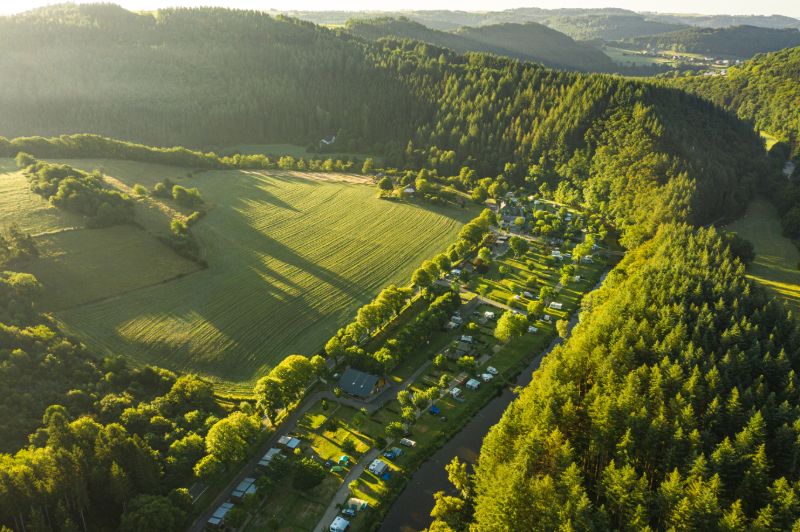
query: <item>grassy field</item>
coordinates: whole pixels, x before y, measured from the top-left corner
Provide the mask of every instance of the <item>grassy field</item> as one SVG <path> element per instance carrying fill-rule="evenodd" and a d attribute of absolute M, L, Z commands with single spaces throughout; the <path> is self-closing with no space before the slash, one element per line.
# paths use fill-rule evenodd
<path fill-rule="evenodd" d="M 737 233 L 754 244 L 756 259 L 748 269 L 748 276 L 784 298 L 795 313 L 800 312 L 800 252 L 790 240 L 783 237 L 779 219 L 773 206 L 764 198 L 757 198 L 751 202 L 746 215 L 726 228 Z"/>
<path fill-rule="evenodd" d="M 83 225 L 83 221 L 80 216 L 71 214 L 55 207 L 39 196 L 31 192 L 26 178 L 17 168 L 15 163 L 12 159 L 0 158 L 0 229 L 4 229 L 16 223 L 22 231 L 34 234 L 62 230 L 66 228 Z"/>
<path fill-rule="evenodd" d="M 663 62 L 657 58 L 636 54 L 622 49 L 609 46 L 603 47 L 603 52 L 615 62 L 621 64 L 629 64 L 631 63 L 636 66 L 649 66 Z"/>
<path fill-rule="evenodd" d="M 150 234 L 134 226 L 116 226 L 102 229 L 85 229 L 42 235 L 36 239 L 40 254 L 39 258 L 15 264 L 15 267 L 34 274 L 44 286 L 46 293 L 44 310 L 63 310 L 160 283 L 199 270 L 198 264 L 181 257 Z"/>
<path fill-rule="evenodd" d="M 41 197 L 31 192 L 26 179 L 11 159 L 0 159 L 0 231 L 15 222 L 23 231 L 34 234 L 40 258 L 15 262 L 10 268 L 33 273 L 44 286 L 46 295 L 41 308 L 46 311 L 61 310 L 159 283 L 200 269 L 195 263 L 182 258 L 147 232 L 133 226 L 121 226 L 99 229 L 84 229 L 85 221 L 82 217 L 54 207 Z"/>
<path fill-rule="evenodd" d="M 423 261 L 453 242 L 462 224 L 476 214 L 474 210 L 440 208 L 380 200 L 372 187 L 350 182 L 337 182 L 326 176 L 284 172 L 210 171 L 187 176 L 187 170 L 120 161 L 70 161 L 84 170 L 101 166 L 120 187 L 141 183 L 149 187 L 166 176 L 183 185 L 199 187 L 211 210 L 193 229 L 210 267 L 170 282 L 133 290 L 98 302 L 68 309 L 55 314 L 67 330 L 85 341 L 97 354 L 120 353 L 142 363 L 153 363 L 177 370 L 201 372 L 216 380 L 227 390 L 242 390 L 289 353 L 313 353 L 366 302 L 389 282 L 407 282 L 412 271 Z M 145 225 L 162 226 L 174 204 L 151 205 L 149 199 L 139 205 Z M 139 261 L 115 273 L 123 277 L 143 268 Z M 76 276 L 75 285 L 93 283 L 91 271 L 87 269 L 85 279 Z"/>

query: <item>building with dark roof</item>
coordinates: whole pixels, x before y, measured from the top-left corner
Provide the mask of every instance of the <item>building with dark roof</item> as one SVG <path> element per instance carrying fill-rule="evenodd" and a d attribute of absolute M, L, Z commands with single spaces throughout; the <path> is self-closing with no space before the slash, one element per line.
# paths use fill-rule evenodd
<path fill-rule="evenodd" d="M 379 377 L 375 375 L 367 373 L 351 368 L 347 368 L 339 379 L 339 387 L 346 394 L 362 398 L 366 398 L 374 392 L 379 381 Z"/>

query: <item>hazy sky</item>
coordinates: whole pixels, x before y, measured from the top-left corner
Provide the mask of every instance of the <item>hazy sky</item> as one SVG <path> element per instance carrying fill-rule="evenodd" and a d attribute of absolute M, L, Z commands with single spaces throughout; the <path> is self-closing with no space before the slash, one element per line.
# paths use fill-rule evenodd
<path fill-rule="evenodd" d="M 392 0 L 377 1 L 363 0 L 115 0 L 101 0 L 117 3 L 129 9 L 138 10 L 172 6 L 218 5 L 237 8 L 293 10 L 403 10 L 442 9 L 476 11 L 499 10 L 517 7 L 569 8 L 588 7 L 617 7 L 640 11 L 652 11 L 677 13 L 730 14 L 780 14 L 800 18 L 800 0 L 585 0 Z M 12 13 L 58 2 L 51 0 L 0 0 L 0 13 Z"/>

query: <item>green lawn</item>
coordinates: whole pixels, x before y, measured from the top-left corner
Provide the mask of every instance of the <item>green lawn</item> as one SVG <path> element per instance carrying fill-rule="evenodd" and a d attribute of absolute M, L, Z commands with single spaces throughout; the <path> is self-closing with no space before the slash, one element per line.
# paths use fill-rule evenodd
<path fill-rule="evenodd" d="M 388 283 L 405 283 L 418 265 L 452 243 L 464 222 L 476 215 L 475 210 L 393 202 L 377 199 L 374 188 L 361 183 L 336 181 L 347 177 L 290 172 L 201 171 L 188 178 L 189 170 L 124 161 L 69 161 L 78 168 L 89 169 L 101 166 L 120 188 L 140 183 L 150 187 L 165 176 L 182 185 L 198 187 L 212 209 L 193 229 L 209 267 L 170 282 L 127 292 L 107 300 L 74 308 L 55 314 L 67 330 L 85 341 L 96 354 L 124 354 L 139 363 L 154 363 L 175 370 L 201 372 L 231 391 L 248 389 L 256 379 L 289 353 L 313 354 L 341 326 L 351 320 L 357 308 L 369 300 Z M 179 210 L 173 203 L 140 199 L 136 217 L 150 232 L 155 232 Z M 154 267 L 138 261 L 119 265 L 115 275 L 141 275 L 140 270 Z M 88 286 L 94 281 L 91 268 L 86 268 L 84 280 L 76 270 L 75 285 Z"/>
<path fill-rule="evenodd" d="M 792 242 L 783 236 L 778 216 L 774 207 L 764 198 L 756 198 L 751 203 L 745 216 L 730 225 L 727 229 L 752 242 L 756 253 L 756 260 L 748 267 L 748 273 L 751 278 L 783 297 L 796 314 L 800 309 L 800 252 Z"/>

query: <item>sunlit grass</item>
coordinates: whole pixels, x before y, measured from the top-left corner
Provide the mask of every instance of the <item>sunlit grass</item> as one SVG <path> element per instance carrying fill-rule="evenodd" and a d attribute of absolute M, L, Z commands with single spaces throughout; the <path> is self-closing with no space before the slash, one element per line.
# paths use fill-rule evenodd
<path fill-rule="evenodd" d="M 792 241 L 783 236 L 778 216 L 773 206 L 761 197 L 751 202 L 746 215 L 726 228 L 737 233 L 754 244 L 756 259 L 748 268 L 748 276 L 783 298 L 797 314 L 800 309 L 800 252 Z"/>

